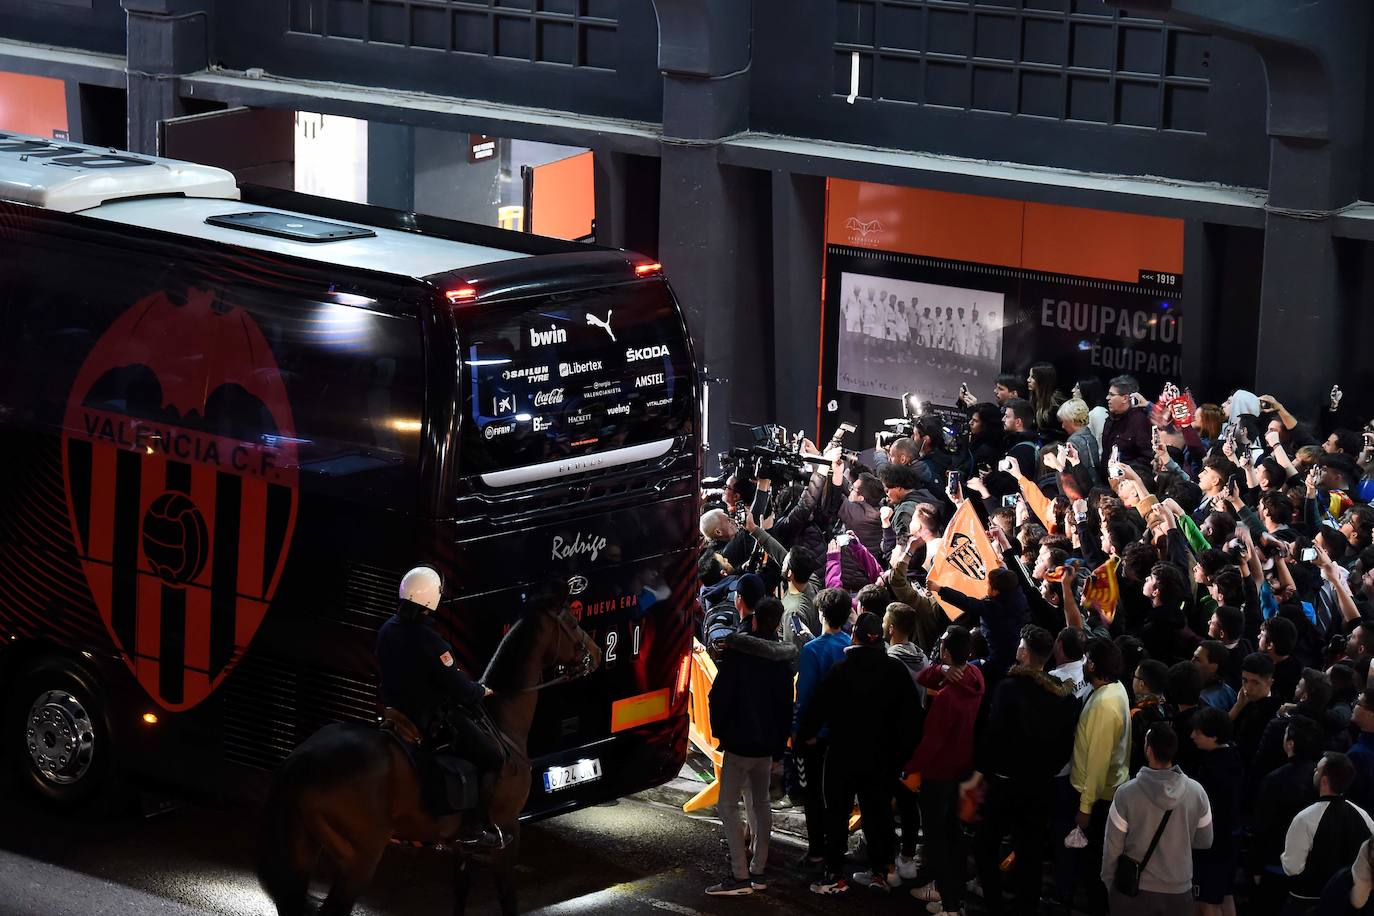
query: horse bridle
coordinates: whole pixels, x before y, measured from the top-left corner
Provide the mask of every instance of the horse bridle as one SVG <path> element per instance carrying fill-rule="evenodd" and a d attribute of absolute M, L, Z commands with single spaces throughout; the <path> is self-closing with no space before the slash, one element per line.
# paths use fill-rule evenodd
<path fill-rule="evenodd" d="M 581 678 L 591 673 L 595 663 L 591 637 L 581 628 L 566 606 L 559 609 L 554 618 L 558 626 L 558 632 L 555 653 L 561 648 L 561 643 L 565 635 L 579 644 L 582 654 L 572 665 L 558 665 L 552 666 L 557 673 L 553 678 L 525 688 L 523 692 L 533 692 Z"/>

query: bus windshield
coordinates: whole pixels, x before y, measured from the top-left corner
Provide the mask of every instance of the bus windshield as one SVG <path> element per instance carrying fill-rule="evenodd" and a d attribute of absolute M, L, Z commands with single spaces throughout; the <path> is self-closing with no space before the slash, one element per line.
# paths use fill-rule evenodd
<path fill-rule="evenodd" d="M 458 314 L 459 355 L 465 395 L 458 473 L 468 475 L 520 468 L 666 441 L 689 433 L 692 416 L 690 366 L 684 324 L 665 283 L 634 283 L 613 287 L 521 300 L 515 303 L 461 308 Z"/>

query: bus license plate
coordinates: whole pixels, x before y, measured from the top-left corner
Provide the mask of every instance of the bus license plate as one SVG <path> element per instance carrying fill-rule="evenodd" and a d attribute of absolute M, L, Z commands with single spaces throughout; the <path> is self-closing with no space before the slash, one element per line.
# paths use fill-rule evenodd
<path fill-rule="evenodd" d="M 602 774 L 599 758 L 580 760 L 568 766 L 552 766 L 545 771 L 543 779 L 546 792 L 555 792 L 579 784 L 599 779 Z"/>

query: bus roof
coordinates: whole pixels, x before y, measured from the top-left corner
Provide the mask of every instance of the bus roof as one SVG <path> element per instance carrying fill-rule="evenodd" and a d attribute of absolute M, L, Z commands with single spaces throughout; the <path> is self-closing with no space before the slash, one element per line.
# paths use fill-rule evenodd
<path fill-rule="evenodd" d="M 521 244 L 517 233 L 503 233 L 495 238 L 482 227 L 472 227 L 473 241 L 385 227 L 386 219 L 368 219 L 370 208 L 353 207 L 338 229 L 367 229 L 328 240 L 304 241 L 281 234 L 206 222 L 211 218 L 254 213 L 255 219 L 301 215 L 307 209 L 285 209 L 241 201 L 237 183 L 231 172 L 214 167 L 0 131 L 0 202 L 8 201 L 101 220 L 329 264 L 413 278 L 423 278 L 476 265 L 507 261 L 539 253 L 539 247 Z M 481 243 L 509 237 L 516 239 L 509 247 Z M 288 199 L 305 203 L 298 195 L 283 195 Z"/>

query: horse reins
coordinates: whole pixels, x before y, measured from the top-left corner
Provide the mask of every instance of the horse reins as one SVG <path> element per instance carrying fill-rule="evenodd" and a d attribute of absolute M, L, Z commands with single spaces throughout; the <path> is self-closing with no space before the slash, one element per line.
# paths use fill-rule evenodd
<path fill-rule="evenodd" d="M 555 686 L 583 677 L 591 672 L 593 656 L 589 647 L 590 637 L 580 630 L 574 634 L 575 625 L 570 614 L 565 607 L 555 618 L 559 629 L 555 650 L 560 649 L 562 640 L 565 634 L 572 638 L 577 639 L 582 648 L 582 657 L 573 668 L 561 665 L 556 667 L 562 669 L 562 673 L 553 678 L 522 689 L 522 693 L 539 691 L 548 687 Z"/>

